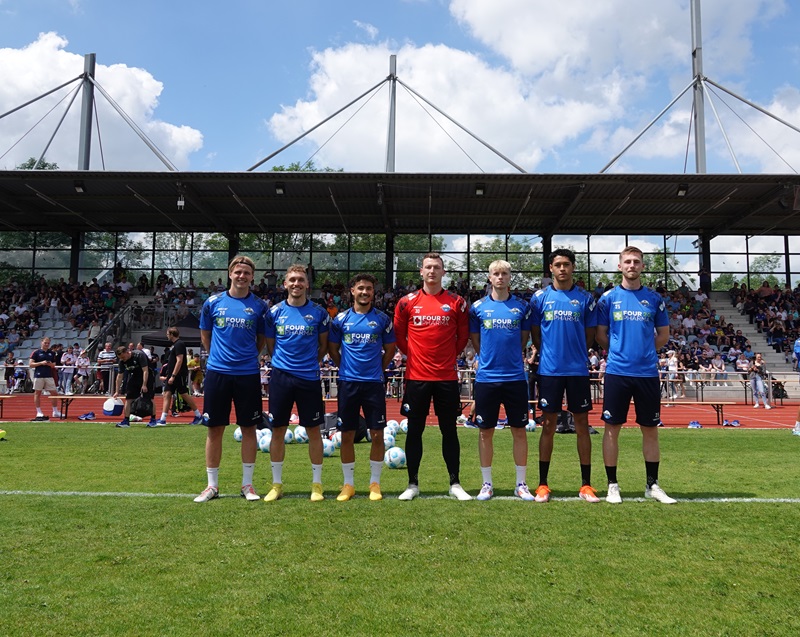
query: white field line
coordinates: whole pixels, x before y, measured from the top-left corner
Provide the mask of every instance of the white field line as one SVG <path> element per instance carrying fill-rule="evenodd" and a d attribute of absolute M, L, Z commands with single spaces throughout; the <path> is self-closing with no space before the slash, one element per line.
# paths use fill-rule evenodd
<path fill-rule="evenodd" d="M 125 492 L 93 492 L 71 491 L 40 491 L 0 490 L 0 496 L 77 497 L 151 498 L 193 498 L 197 494 L 165 493 Z M 800 498 L 788 498 L 719 497 L 715 498 L 681 498 L 678 503 L 733 503 L 742 504 L 753 503 L 762 504 L 783 503 L 796 504 L 800 503 Z M 515 501 L 535 507 L 542 506 L 534 503 L 524 503 L 519 498 L 511 496 L 495 496 L 492 500 L 509 501 Z M 582 501 L 577 497 L 553 497 L 550 502 L 577 502 Z M 439 499 L 454 500 L 446 495 L 420 495 L 419 499 Z M 283 498 L 300 499 L 308 499 L 306 494 L 286 494 Z M 641 497 L 626 497 L 624 502 L 646 502 L 649 500 Z M 219 498 L 239 498 L 239 494 L 221 494 Z M 327 495 L 330 501 L 335 501 L 335 497 L 333 493 Z M 396 498 L 393 496 L 386 496 L 387 501 Z M 356 499 L 368 499 L 366 495 L 360 498 L 356 495 Z M 486 506 L 482 503 L 478 506 Z"/>

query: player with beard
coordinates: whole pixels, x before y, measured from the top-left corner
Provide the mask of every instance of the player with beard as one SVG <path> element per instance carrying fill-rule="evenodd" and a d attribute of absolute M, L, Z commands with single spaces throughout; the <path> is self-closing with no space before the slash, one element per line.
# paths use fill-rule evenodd
<path fill-rule="evenodd" d="M 369 499 L 374 501 L 381 500 L 380 480 L 384 455 L 383 432 L 386 422 L 386 405 L 384 393 L 384 373 L 395 352 L 395 336 L 392 321 L 387 315 L 373 307 L 376 279 L 371 274 L 359 273 L 349 282 L 353 307 L 338 314 L 332 321 L 329 336 L 329 354 L 338 368 L 338 413 L 342 426 L 342 442 L 340 450 L 344 482 L 338 501 L 349 501 L 355 494 L 354 478 L 355 458 L 354 442 L 361 409 L 371 434 Z"/>
<path fill-rule="evenodd" d="M 588 350 L 594 340 L 596 323 L 595 304 L 592 295 L 574 284 L 575 255 L 571 250 L 562 248 L 550 253 L 549 262 L 553 280 L 550 286 L 536 292 L 531 301 L 533 313 L 532 342 L 540 352 L 539 377 L 539 405 L 543 413 L 543 423 L 539 444 L 539 485 L 535 492 L 535 500 L 540 503 L 549 501 L 550 495 L 548 477 L 558 416 L 562 409 L 562 398 L 566 392 L 568 409 L 574 417 L 582 484 L 578 494 L 581 499 L 594 503 L 600 502 L 591 483 L 591 440 L 587 413 L 592 410 Z"/>
<path fill-rule="evenodd" d="M 407 357 L 406 384 L 403 402 L 403 410 L 408 419 L 406 450 L 409 481 L 408 488 L 399 496 L 399 500 L 412 500 L 419 495 L 418 473 L 423 453 L 422 437 L 431 402 L 438 420 L 442 441 L 442 453 L 448 471 L 450 484 L 449 494 L 459 500 L 473 499 L 460 485 L 460 448 L 456 426 L 456 419 L 460 412 L 460 399 L 457 369 L 457 358 L 467 344 L 469 333 L 467 305 L 463 298 L 444 289 L 441 282 L 445 272 L 443 260 L 439 254 L 431 252 L 423 257 L 420 273 L 422 277 L 422 288 L 401 298 L 395 307 L 394 324 L 398 347 Z"/>
<path fill-rule="evenodd" d="M 596 340 L 608 353 L 607 368 L 604 382 L 603 419 L 606 423 L 603 441 L 603 453 L 608 482 L 607 502 L 614 504 L 623 502 L 617 478 L 618 438 L 621 427 L 626 421 L 632 398 L 636 411 L 636 421 L 640 426 L 646 473 L 645 497 L 666 504 L 674 504 L 676 500 L 668 496 L 658 484 L 660 457 L 658 426 L 660 422 L 660 386 L 658 374 L 658 352 L 669 340 L 669 318 L 661 296 L 642 285 L 641 274 L 644 269 L 643 252 L 636 247 L 628 246 L 620 254 L 618 268 L 622 274 L 622 283 L 604 293 L 598 302 Z"/>
<path fill-rule="evenodd" d="M 270 308 L 271 320 L 267 337 L 267 348 L 272 357 L 269 406 L 273 419 L 270 451 L 273 485 L 263 500 L 270 502 L 280 499 L 283 493 L 283 480 L 282 475 L 285 452 L 284 439 L 294 405 L 296 405 L 300 424 L 306 428 L 309 438 L 309 456 L 312 467 L 311 501 L 323 501 L 322 474 L 323 449 L 320 427 L 324 419 L 324 406 L 320 381 L 320 361 L 327 351 L 330 316 L 324 308 L 308 299 L 309 281 L 305 268 L 299 264 L 288 267 L 284 282 L 288 298 Z"/>

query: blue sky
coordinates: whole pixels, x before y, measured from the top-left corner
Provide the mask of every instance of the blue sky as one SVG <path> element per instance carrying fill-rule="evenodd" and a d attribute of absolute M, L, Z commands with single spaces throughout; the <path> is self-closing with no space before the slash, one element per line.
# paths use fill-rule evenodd
<path fill-rule="evenodd" d="M 597 172 L 691 80 L 689 0 L 569 0 L 381 0 L 269 2 L 265 0 L 219 1 L 0 0 L 0 114 L 83 72 L 83 53 L 97 53 L 97 80 L 181 170 L 245 170 L 388 75 L 388 55 L 397 53 L 399 78 L 529 172 Z M 708 77 L 800 126 L 800 49 L 797 43 L 800 3 L 783 0 L 702 0 L 705 72 Z M 402 87 L 398 87 L 397 171 L 491 172 L 515 170 L 440 117 L 434 122 Z M 347 123 L 353 108 L 264 166 L 314 159 L 318 165 L 377 173 L 384 169 L 389 94 L 386 86 Z M 785 173 L 800 169 L 800 136 L 746 108 L 737 112 L 784 157 L 780 158 L 752 133 L 719 101 L 715 101 L 743 172 Z M 691 103 L 686 97 L 611 169 L 617 172 L 683 172 Z M 69 89 L 0 121 L 0 169 L 9 168 L 43 151 L 66 101 L 19 142 L 39 118 L 67 93 Z M 98 107 L 106 170 L 161 170 L 165 168 L 98 96 Z M 46 155 L 65 169 L 76 168 L 79 99 Z M 736 172 L 707 106 L 708 172 Z M 91 168 L 102 168 L 96 135 Z M 687 172 L 695 171 L 691 152 Z M 439 127 L 454 137 L 463 151 Z"/>

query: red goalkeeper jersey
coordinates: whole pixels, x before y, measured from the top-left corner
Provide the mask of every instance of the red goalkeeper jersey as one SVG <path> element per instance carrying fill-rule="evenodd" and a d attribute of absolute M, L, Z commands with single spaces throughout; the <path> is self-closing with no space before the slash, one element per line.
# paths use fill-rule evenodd
<path fill-rule="evenodd" d="M 467 344 L 469 333 L 467 305 L 463 298 L 444 289 L 435 295 L 427 294 L 421 289 L 401 298 L 395 307 L 394 324 L 398 347 L 407 357 L 406 378 L 411 380 L 432 381 L 458 380 L 456 358 Z"/>

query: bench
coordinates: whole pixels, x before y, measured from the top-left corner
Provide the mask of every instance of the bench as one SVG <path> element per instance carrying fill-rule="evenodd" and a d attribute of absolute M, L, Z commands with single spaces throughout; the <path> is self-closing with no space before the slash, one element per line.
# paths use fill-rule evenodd
<path fill-rule="evenodd" d="M 4 417 L 3 416 L 3 404 L 5 400 L 8 400 L 13 398 L 13 396 L 9 395 L 0 395 L 0 418 Z"/>
<path fill-rule="evenodd" d="M 60 407 L 61 419 L 66 420 L 68 416 L 68 410 L 71 403 L 75 400 L 92 400 L 96 402 L 99 400 L 103 402 L 110 397 L 103 395 L 93 395 L 78 394 L 74 395 L 60 395 L 42 396 L 42 400 L 51 399 L 60 400 Z"/>
<path fill-rule="evenodd" d="M 717 424 L 722 426 L 724 421 L 723 415 L 724 406 L 736 405 L 736 402 L 710 401 L 675 400 L 666 400 L 661 402 L 661 406 L 685 406 L 689 405 L 698 406 L 710 406 L 715 410 L 717 417 Z"/>

